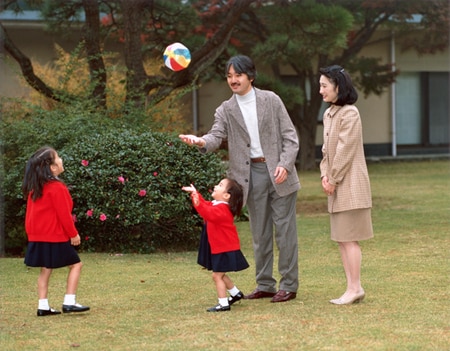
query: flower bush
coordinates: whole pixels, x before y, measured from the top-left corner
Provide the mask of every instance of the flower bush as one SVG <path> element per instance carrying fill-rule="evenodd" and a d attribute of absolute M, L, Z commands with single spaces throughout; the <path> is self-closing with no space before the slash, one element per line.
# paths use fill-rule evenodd
<path fill-rule="evenodd" d="M 0 173 L 1 178 L 0 185 L 1 202 L 3 200 L 3 217 L 5 234 L 5 246 L 7 254 L 22 255 L 26 245 L 26 235 L 24 229 L 25 203 L 21 191 L 21 185 L 27 160 L 40 146 L 49 145 L 59 151 L 66 145 L 71 145 L 75 144 L 80 135 L 88 135 L 92 133 L 105 131 L 115 127 L 116 122 L 112 120 L 91 112 L 88 106 L 78 104 L 67 106 L 61 110 L 49 111 L 28 105 L 22 101 L 11 106 L 4 100 L 0 98 L 1 117 L 0 122 Z"/>
<path fill-rule="evenodd" d="M 167 248 L 178 249 L 193 248 L 197 244 L 202 222 L 199 216 L 193 210 L 188 194 L 182 191 L 181 187 L 192 183 L 206 195 L 208 190 L 224 175 L 224 168 L 219 158 L 215 154 L 201 155 L 196 148 L 187 146 L 176 137 L 161 133 L 144 132 L 140 133 L 128 130 L 112 130 L 106 133 L 80 139 L 75 145 L 69 145 L 60 151 L 65 167 L 64 180 L 69 187 L 74 201 L 74 210 L 77 220 L 77 227 L 83 240 L 82 249 L 90 251 L 115 251 L 150 252 L 156 249 Z"/>
<path fill-rule="evenodd" d="M 63 159 L 65 171 L 60 177 L 69 186 L 74 202 L 74 218 L 82 240 L 80 250 L 106 252 L 138 252 L 147 253 L 156 250 L 193 249 L 197 244 L 202 222 L 200 218 L 192 208 L 188 194 L 182 191 L 180 187 L 193 183 L 204 195 L 224 174 L 224 168 L 217 154 L 201 155 L 196 148 L 185 145 L 174 135 L 140 130 L 142 124 L 111 120 L 79 104 L 63 110 L 54 111 L 32 110 L 27 115 L 4 117 L 1 126 L 2 137 L 0 141 L 2 173 L 1 192 L 4 199 L 4 216 L 7 254 L 22 254 L 27 242 L 24 227 L 25 203 L 21 193 L 21 185 L 26 161 L 40 146 L 49 145 L 55 148 Z"/>

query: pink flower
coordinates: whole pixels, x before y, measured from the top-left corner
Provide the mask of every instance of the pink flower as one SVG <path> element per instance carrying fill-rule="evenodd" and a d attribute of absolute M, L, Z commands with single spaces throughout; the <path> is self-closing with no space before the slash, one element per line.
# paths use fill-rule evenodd
<path fill-rule="evenodd" d="M 88 241 L 89 240 L 89 236 L 85 236 L 85 241 Z"/>
<path fill-rule="evenodd" d="M 118 181 L 122 183 L 123 185 L 125 181 L 125 179 L 121 176 L 119 176 L 118 179 Z"/>
<path fill-rule="evenodd" d="M 113 15 L 109 14 L 104 16 L 99 20 L 101 20 L 101 24 L 104 26 L 108 26 L 112 24 L 113 23 L 112 20 L 112 16 Z"/>
<path fill-rule="evenodd" d="M 87 160 L 83 160 L 82 159 L 81 164 L 86 167 L 87 166 L 89 165 L 89 161 Z"/>
<path fill-rule="evenodd" d="M 158 172 L 155 171 L 153 174 L 155 177 L 158 176 Z"/>
<path fill-rule="evenodd" d="M 99 217 L 100 221 L 104 222 L 102 221 L 106 221 L 107 217 L 106 215 L 102 213 L 102 215 L 101 213 Z"/>
<path fill-rule="evenodd" d="M 146 191 L 147 190 L 143 189 L 139 191 L 138 195 L 142 197 L 144 197 L 146 195 Z"/>
<path fill-rule="evenodd" d="M 120 218 L 120 214 L 117 214 L 115 218 L 118 219 Z"/>
<path fill-rule="evenodd" d="M 93 209 L 90 209 L 86 211 L 86 216 L 91 217 L 93 216 Z"/>
<path fill-rule="evenodd" d="M 75 214 L 72 214 L 72 218 L 74 223 L 78 222 L 77 221 L 77 218 Z"/>

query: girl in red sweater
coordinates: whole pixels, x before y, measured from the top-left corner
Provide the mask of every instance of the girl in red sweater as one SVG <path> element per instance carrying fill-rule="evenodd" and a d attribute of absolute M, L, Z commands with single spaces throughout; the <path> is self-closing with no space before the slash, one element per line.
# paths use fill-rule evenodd
<path fill-rule="evenodd" d="M 193 205 L 205 222 L 199 249 L 198 263 L 208 269 L 213 271 L 212 278 L 215 283 L 218 296 L 218 304 L 208 309 L 207 312 L 215 312 L 230 311 L 230 305 L 242 299 L 243 294 L 234 284 L 226 272 L 233 271 L 240 271 L 250 267 L 240 249 L 240 243 L 237 230 L 234 224 L 234 217 L 239 216 L 243 205 L 243 193 L 242 186 L 232 179 L 224 178 L 219 184 L 215 186 L 212 195 L 213 201 L 207 201 L 198 193 L 193 185 L 187 187 L 183 187 L 182 190 L 190 192 Z M 227 290 L 231 297 L 227 298 Z"/>
<path fill-rule="evenodd" d="M 43 316 L 60 314 L 62 312 L 50 308 L 48 300 L 48 284 L 53 269 L 68 266 L 69 270 L 67 281 L 66 293 L 62 307 L 64 313 L 88 311 L 89 307 L 77 304 L 75 299 L 82 266 L 80 259 L 74 247 L 80 245 L 80 237 L 75 227 L 72 212 L 73 203 L 67 187 L 58 177 L 64 171 L 63 162 L 55 150 L 49 147 L 42 147 L 27 161 L 22 188 L 23 193 L 27 201 L 27 205 L 25 221 L 25 228 L 28 239 L 28 244 L 25 259 L 25 264 L 30 267 L 41 267 L 38 279 L 38 292 L 39 300 L 37 316 Z"/>

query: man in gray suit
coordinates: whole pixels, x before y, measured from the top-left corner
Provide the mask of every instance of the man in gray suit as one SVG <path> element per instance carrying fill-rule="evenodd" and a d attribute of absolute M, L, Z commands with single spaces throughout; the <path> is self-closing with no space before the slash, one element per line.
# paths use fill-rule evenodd
<path fill-rule="evenodd" d="M 224 139 L 228 142 L 229 162 L 228 177 L 235 179 L 244 187 L 244 200 L 248 207 L 255 259 L 257 288 L 244 298 L 248 299 L 271 298 L 271 302 L 284 302 L 295 298 L 298 287 L 298 241 L 296 223 L 296 206 L 297 192 L 300 188 L 295 162 L 299 147 L 297 133 L 282 101 L 276 94 L 270 91 L 257 89 L 253 86 L 256 75 L 256 69 L 251 59 L 246 56 L 239 55 L 231 58 L 227 63 L 226 70 L 227 82 L 234 95 L 229 100 L 225 101 L 217 108 L 213 125 L 210 131 L 201 137 L 193 135 L 180 135 L 181 140 L 190 145 L 197 145 L 203 153 L 217 150 Z M 278 292 L 276 280 L 273 276 L 274 253 L 273 246 L 273 235 L 279 251 L 278 269 L 281 277 Z M 233 297 L 233 302 L 240 298 Z"/>

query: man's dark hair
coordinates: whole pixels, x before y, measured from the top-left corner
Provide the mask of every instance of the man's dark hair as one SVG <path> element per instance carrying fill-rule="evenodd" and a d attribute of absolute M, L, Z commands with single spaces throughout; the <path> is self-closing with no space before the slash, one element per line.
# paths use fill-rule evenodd
<path fill-rule="evenodd" d="M 236 55 L 238 56 L 234 56 L 229 59 L 226 65 L 226 69 L 225 76 L 227 76 L 231 65 L 237 73 L 242 74 L 246 74 L 251 81 L 252 79 L 252 83 L 253 85 L 255 78 L 256 80 L 257 72 L 255 66 L 252 60 L 252 59 L 247 56 L 243 55 Z"/>

